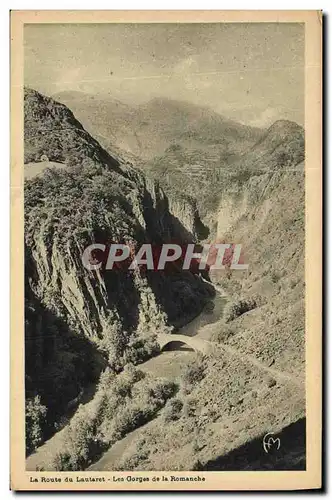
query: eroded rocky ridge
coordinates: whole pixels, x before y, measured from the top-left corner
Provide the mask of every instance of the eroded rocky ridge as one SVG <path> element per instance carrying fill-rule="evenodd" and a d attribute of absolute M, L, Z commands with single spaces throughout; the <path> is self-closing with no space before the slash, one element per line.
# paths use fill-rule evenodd
<path fill-rule="evenodd" d="M 156 347 L 152 339 L 158 328 L 168 331 L 171 327 L 185 322 L 199 313 L 212 292 L 198 277 L 186 272 L 168 275 L 161 272 L 133 273 L 98 271 L 89 271 L 83 267 L 81 258 L 85 247 L 94 242 L 123 242 L 139 246 L 147 242 L 157 244 L 168 241 L 195 238 L 195 215 L 184 206 L 172 206 L 157 182 L 146 177 L 127 162 L 122 163 L 107 152 L 88 134 L 65 106 L 28 88 L 25 92 L 25 159 L 28 164 L 54 161 L 66 164 L 63 169 L 47 168 L 25 183 L 25 251 L 26 310 L 35 310 L 37 301 L 43 318 L 50 313 L 56 321 L 61 321 L 70 334 L 89 341 L 92 346 L 107 350 L 105 346 L 115 343 L 114 336 L 118 339 L 120 352 L 115 352 L 118 358 L 124 355 L 128 346 L 134 356 L 135 347 L 132 342 L 139 341 L 143 359 L 150 355 Z M 27 341 L 28 390 L 31 394 L 40 393 L 46 405 L 50 396 L 42 378 L 50 361 L 59 371 L 59 362 L 47 344 L 52 335 L 64 335 L 60 327 L 55 333 L 44 318 L 42 328 L 36 326 L 37 316 L 33 314 L 29 316 L 30 333 Z M 76 396 L 78 380 L 62 399 Z M 77 348 L 73 355 L 81 355 Z M 49 355 L 42 356 L 46 348 Z M 38 363 L 33 362 L 38 354 Z"/>

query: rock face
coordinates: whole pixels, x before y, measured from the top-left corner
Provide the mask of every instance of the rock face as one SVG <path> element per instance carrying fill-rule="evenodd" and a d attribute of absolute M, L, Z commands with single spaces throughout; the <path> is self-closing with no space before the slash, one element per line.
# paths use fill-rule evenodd
<path fill-rule="evenodd" d="M 168 193 L 169 209 L 173 217 L 173 226 L 178 239 L 183 242 L 187 242 L 195 240 L 196 241 L 204 239 L 209 235 L 209 229 L 202 222 L 200 218 L 196 200 L 195 199 L 177 192 L 176 196 Z"/>
<path fill-rule="evenodd" d="M 217 240 L 242 243 L 245 261 L 248 265 L 248 270 L 241 275 L 232 274 L 227 280 L 234 297 L 249 298 L 259 296 L 264 298 L 265 304 L 256 309 L 254 313 L 241 316 L 233 322 L 240 330 L 230 341 L 244 352 L 248 351 L 265 363 L 274 362 L 279 368 L 293 372 L 302 378 L 305 357 L 304 318 L 304 252 L 305 230 L 305 179 L 303 158 L 304 154 L 304 133 L 302 128 L 291 122 L 280 121 L 273 125 L 267 133 L 265 138 L 246 159 L 246 168 L 251 174 L 245 181 L 238 176 L 236 182 L 229 183 L 223 191 L 217 213 Z M 263 172 L 257 166 L 262 165 L 262 151 L 265 151 Z M 211 280 L 219 278 L 210 273 Z M 276 158 L 283 158 L 283 162 L 276 162 Z"/>
<path fill-rule="evenodd" d="M 54 161 L 67 164 L 65 169 L 47 169 L 25 183 L 25 222 L 27 310 L 36 300 L 42 309 L 64 324 L 72 336 L 78 336 L 100 347 L 116 324 L 117 335 L 122 339 L 122 355 L 133 338 L 149 338 L 159 329 L 167 330 L 170 326 L 181 324 L 197 314 L 203 307 L 211 292 L 201 280 L 187 272 L 180 272 L 173 275 L 150 271 L 145 273 L 117 271 L 89 271 L 82 266 L 82 255 L 86 247 L 92 243 L 129 243 L 134 246 L 149 243 L 159 244 L 185 236 L 189 239 L 194 237 L 194 224 L 191 218 L 191 207 L 181 206 L 176 217 L 171 213 L 169 201 L 160 187 L 129 164 L 112 158 L 85 130 L 65 106 L 32 90 L 25 90 L 25 157 L 27 162 Z M 47 320 L 43 322 L 43 333 L 32 325 L 36 318 L 33 314 L 30 318 L 31 336 L 28 340 L 27 366 L 33 368 L 37 349 L 37 336 L 49 336 Z M 47 399 L 46 387 L 38 387 L 38 377 L 42 377 L 46 367 L 41 355 L 39 370 L 27 374 L 37 385 L 29 384 L 30 391 L 44 392 L 41 396 Z"/>
<path fill-rule="evenodd" d="M 260 141 L 233 165 L 233 171 L 221 179 L 220 201 L 217 212 L 217 237 L 222 238 L 240 218 L 245 216 L 251 211 L 255 211 L 259 207 L 261 214 L 257 214 L 257 220 L 263 221 L 261 215 L 267 200 L 272 193 L 286 188 L 282 184 L 286 178 L 292 185 L 295 179 L 303 178 L 304 164 L 304 129 L 295 123 L 283 120 L 279 120 L 270 127 Z"/>

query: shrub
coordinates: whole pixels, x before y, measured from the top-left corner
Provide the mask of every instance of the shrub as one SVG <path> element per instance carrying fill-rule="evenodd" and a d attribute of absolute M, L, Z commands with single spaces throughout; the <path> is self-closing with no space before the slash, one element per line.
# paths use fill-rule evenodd
<path fill-rule="evenodd" d="M 51 463 L 51 468 L 57 471 L 69 471 L 74 470 L 72 467 L 71 458 L 70 454 L 66 452 L 61 452 L 57 454 L 56 454 L 54 458 Z"/>
<path fill-rule="evenodd" d="M 145 378 L 145 374 L 144 371 L 137 369 L 132 363 L 128 363 L 124 368 L 123 372 L 124 376 L 126 376 L 133 382 L 131 383 L 135 383 Z"/>
<path fill-rule="evenodd" d="M 77 158 L 77 156 L 70 154 L 69 153 L 66 157 L 65 162 L 66 165 L 70 167 L 74 167 L 75 166 L 80 165 L 81 161 Z"/>
<path fill-rule="evenodd" d="M 193 386 L 201 381 L 204 377 L 204 372 L 205 368 L 202 361 L 202 357 L 198 356 L 195 361 L 186 367 L 182 374 L 182 380 L 183 388 L 186 393 L 190 392 Z"/>
<path fill-rule="evenodd" d="M 68 446 L 68 453 L 70 457 L 67 462 L 69 464 L 70 470 L 84 470 L 90 456 L 94 440 L 94 416 L 88 413 L 87 408 L 83 407 L 80 411 L 76 413 L 70 424 L 69 428 L 67 428 L 66 439 Z"/>
<path fill-rule="evenodd" d="M 128 340 L 128 334 L 122 330 L 122 326 L 120 320 L 116 319 L 110 319 L 109 323 L 105 329 L 103 333 L 103 338 L 100 344 L 101 349 L 107 354 L 110 367 L 115 370 L 120 370 L 123 366 L 122 359 Z"/>
<path fill-rule="evenodd" d="M 163 415 L 165 422 L 168 422 L 177 420 L 180 418 L 183 406 L 183 404 L 181 400 L 177 399 L 172 399 L 168 400 L 164 408 Z"/>
<path fill-rule="evenodd" d="M 192 468 L 193 471 L 203 471 L 204 469 L 204 467 L 201 461 L 200 460 L 196 460 L 193 465 Z"/>
<path fill-rule="evenodd" d="M 231 337 L 235 334 L 235 330 L 232 328 L 228 326 L 225 326 L 223 329 L 215 332 L 214 333 L 212 337 L 212 341 L 215 342 L 220 343 L 225 342 Z"/>
<path fill-rule="evenodd" d="M 229 322 L 249 311 L 254 309 L 260 305 L 260 298 L 256 297 L 241 299 L 236 302 L 227 304 L 224 311 L 224 318 L 226 322 Z"/>
<path fill-rule="evenodd" d="M 102 450 L 109 447 L 128 433 L 141 426 L 153 418 L 158 410 L 162 408 L 168 399 L 173 397 L 177 388 L 175 384 L 167 380 L 159 379 L 155 380 L 138 370 L 132 365 L 128 365 L 120 374 L 115 375 L 108 369 L 103 372 L 98 388 L 93 400 L 85 406 L 80 406 L 70 423 L 66 431 L 66 448 L 62 454 L 54 458 L 54 467 L 58 470 L 84 470 L 95 457 L 99 455 Z"/>
<path fill-rule="evenodd" d="M 173 152 L 180 151 L 182 149 L 180 144 L 176 143 L 174 143 L 170 145 L 165 151 L 166 152 Z"/>
<path fill-rule="evenodd" d="M 106 391 L 110 389 L 115 381 L 115 377 L 116 377 L 115 373 L 108 366 L 101 374 L 99 379 L 98 388 L 99 391 Z"/>
<path fill-rule="evenodd" d="M 152 335 L 148 335 L 144 337 L 137 337 L 131 340 L 127 347 L 123 357 L 123 366 L 129 363 L 136 365 L 142 363 L 148 359 L 154 356 L 159 353 L 160 349 L 158 342 L 157 344 L 156 336 Z"/>
<path fill-rule="evenodd" d="M 168 399 L 173 396 L 177 388 L 176 384 L 170 381 L 164 380 L 160 380 L 150 389 L 149 394 L 153 402 L 159 406 L 157 407 L 163 406 Z"/>
<path fill-rule="evenodd" d="M 191 417 L 195 416 L 197 407 L 197 402 L 194 398 L 190 397 L 187 397 L 185 400 L 183 408 L 183 412 L 185 417 Z"/>
<path fill-rule="evenodd" d="M 45 405 L 41 404 L 41 400 L 39 394 L 33 398 L 26 400 L 26 445 L 27 453 L 31 453 L 33 451 L 42 443 L 43 439 L 43 430 L 46 418 L 47 408 Z"/>
<path fill-rule="evenodd" d="M 273 283 L 277 283 L 280 279 L 281 277 L 280 273 L 279 273 L 276 271 L 272 271 L 271 275 L 271 279 Z"/>
<path fill-rule="evenodd" d="M 141 466 L 143 461 L 145 461 L 149 456 L 151 449 L 147 445 L 145 437 L 134 440 L 132 444 L 126 449 L 118 463 L 116 470 L 124 470 L 122 471 L 135 470 L 139 466 Z"/>

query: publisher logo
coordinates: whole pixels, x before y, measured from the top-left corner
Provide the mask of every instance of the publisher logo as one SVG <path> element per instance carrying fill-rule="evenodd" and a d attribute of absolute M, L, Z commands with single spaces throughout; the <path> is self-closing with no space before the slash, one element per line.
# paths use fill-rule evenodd
<path fill-rule="evenodd" d="M 274 434 L 270 433 L 267 433 L 263 438 L 263 448 L 264 450 L 267 454 L 275 450 L 279 450 L 281 443 L 279 438 L 273 438 Z"/>

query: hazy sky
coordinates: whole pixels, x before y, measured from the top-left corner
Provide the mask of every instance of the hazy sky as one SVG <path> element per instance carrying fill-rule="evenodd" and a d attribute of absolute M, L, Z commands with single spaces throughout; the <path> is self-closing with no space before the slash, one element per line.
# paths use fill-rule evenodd
<path fill-rule="evenodd" d="M 188 101 L 201 105 L 207 105 L 223 115 L 250 125 L 267 126 L 280 118 L 290 119 L 302 124 L 304 120 L 304 29 L 302 24 L 279 23 L 217 24 L 77 24 L 38 24 L 25 26 L 25 84 L 48 95 L 64 90 L 79 90 L 84 92 L 105 94 L 128 103 L 140 103 L 159 96 Z"/>

